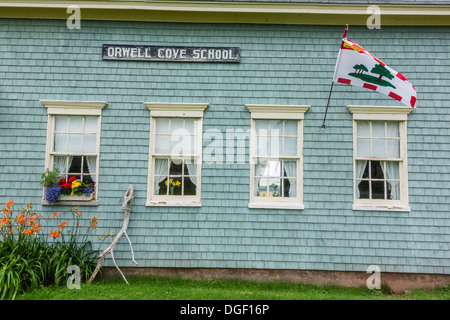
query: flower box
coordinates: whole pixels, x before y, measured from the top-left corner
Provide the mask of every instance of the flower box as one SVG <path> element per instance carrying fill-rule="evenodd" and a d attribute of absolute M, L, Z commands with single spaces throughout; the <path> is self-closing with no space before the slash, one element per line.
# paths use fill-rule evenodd
<path fill-rule="evenodd" d="M 51 171 L 47 169 L 41 177 L 41 182 L 45 189 L 45 193 L 44 198 L 50 203 L 54 203 L 58 201 L 69 201 L 73 202 L 86 201 L 90 201 L 94 198 L 95 188 L 95 182 L 91 181 L 83 181 L 79 180 L 74 176 L 70 177 L 67 179 L 59 176 L 59 170 L 55 169 Z"/>
<path fill-rule="evenodd" d="M 93 199 L 93 194 L 87 195 L 89 196 L 83 195 L 65 195 L 61 194 L 58 199 L 58 201 L 89 201 Z"/>

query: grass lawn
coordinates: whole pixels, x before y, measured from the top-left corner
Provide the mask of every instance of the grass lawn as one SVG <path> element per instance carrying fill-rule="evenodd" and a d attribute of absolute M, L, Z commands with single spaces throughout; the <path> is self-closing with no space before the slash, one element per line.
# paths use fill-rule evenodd
<path fill-rule="evenodd" d="M 127 277 L 129 284 L 128 286 L 121 277 L 96 280 L 92 285 L 82 284 L 80 289 L 69 289 L 65 286 L 43 288 L 17 296 L 15 300 L 450 300 L 450 287 L 432 290 L 411 290 L 402 295 L 386 294 L 386 290 L 370 290 L 366 287 L 354 288 L 330 286 L 320 286 L 288 283 L 270 282 L 257 282 L 237 280 L 197 280 L 178 278 L 150 277 Z"/>

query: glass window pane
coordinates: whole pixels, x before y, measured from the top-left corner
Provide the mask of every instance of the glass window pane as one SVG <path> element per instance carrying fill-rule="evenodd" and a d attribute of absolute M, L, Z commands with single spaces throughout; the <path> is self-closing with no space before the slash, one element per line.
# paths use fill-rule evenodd
<path fill-rule="evenodd" d="M 187 134 L 192 135 L 198 135 L 197 129 L 198 125 L 198 120 L 196 119 L 190 118 L 186 118 L 185 121 L 185 130 Z"/>
<path fill-rule="evenodd" d="M 387 121 L 387 137 L 400 137 L 399 130 L 399 122 L 391 121 Z"/>
<path fill-rule="evenodd" d="M 291 178 L 289 179 L 283 179 L 284 182 L 283 187 L 283 196 L 286 197 L 291 197 L 295 198 L 297 196 L 296 193 L 296 179 Z"/>
<path fill-rule="evenodd" d="M 54 139 L 54 146 L 53 151 L 56 152 L 66 152 L 67 142 L 67 134 L 55 134 Z"/>
<path fill-rule="evenodd" d="M 399 169 L 400 163 L 395 161 L 386 161 L 386 178 L 388 179 L 392 179 L 399 180 L 400 178 L 399 174 Z"/>
<path fill-rule="evenodd" d="M 384 166 L 384 162 L 376 161 L 370 161 L 371 163 L 371 179 L 384 179 L 384 168 L 381 166 Z"/>
<path fill-rule="evenodd" d="M 169 122 L 170 122 L 169 118 L 156 118 L 156 125 L 155 132 L 157 133 L 161 133 L 168 134 L 169 132 Z"/>
<path fill-rule="evenodd" d="M 270 120 L 270 135 L 273 136 L 279 136 L 283 135 L 283 121 L 281 120 Z"/>
<path fill-rule="evenodd" d="M 297 138 L 284 138 L 284 155 L 287 156 L 297 156 Z"/>
<path fill-rule="evenodd" d="M 385 144 L 386 140 L 384 139 L 372 139 L 372 157 L 379 158 L 385 158 L 386 156 L 386 146 Z"/>
<path fill-rule="evenodd" d="M 364 170 L 362 174 L 361 178 L 366 179 L 370 178 L 369 177 L 369 163 L 370 161 L 358 161 L 356 162 L 360 164 L 358 165 L 357 163 L 357 170 Z M 361 172 L 357 172 L 357 176 L 359 179 L 358 175 Z M 366 162 L 364 168 L 362 167 L 364 164 L 364 162 Z"/>
<path fill-rule="evenodd" d="M 256 155 L 263 156 L 267 156 L 268 154 L 268 137 L 257 137 L 256 140 Z"/>
<path fill-rule="evenodd" d="M 270 156 L 278 156 L 282 155 L 282 150 L 283 146 L 282 143 L 282 137 L 270 137 Z"/>
<path fill-rule="evenodd" d="M 196 154 L 197 144 L 197 136 L 184 136 L 183 139 L 183 147 L 184 153 L 185 155 L 189 155 Z"/>
<path fill-rule="evenodd" d="M 182 174 L 183 164 L 183 160 L 181 159 L 171 159 L 170 166 L 169 174 L 172 176 L 179 175 L 181 176 Z"/>
<path fill-rule="evenodd" d="M 394 139 L 396 140 L 387 140 L 387 157 L 390 158 L 400 158 L 400 140 Z"/>
<path fill-rule="evenodd" d="M 83 152 L 86 153 L 95 153 L 96 151 L 96 135 L 94 134 L 85 134 L 83 138 Z"/>
<path fill-rule="evenodd" d="M 370 157 L 370 140 L 368 139 L 357 139 L 357 157 Z"/>
<path fill-rule="evenodd" d="M 69 174 L 73 173 L 77 173 L 81 174 L 82 172 L 82 157 L 80 156 L 72 156 L 74 157 L 70 157 L 69 166 Z"/>
<path fill-rule="evenodd" d="M 385 122 L 383 121 L 372 121 L 372 137 L 385 137 Z"/>
<path fill-rule="evenodd" d="M 383 181 L 372 181 L 372 199 L 384 199 L 384 188 L 385 182 Z"/>
<path fill-rule="evenodd" d="M 357 121 L 357 137 L 370 137 L 370 126 L 369 121 Z"/>
<path fill-rule="evenodd" d="M 269 179 L 269 197 L 281 197 L 281 179 Z"/>
<path fill-rule="evenodd" d="M 179 177 L 173 177 L 169 176 L 169 181 L 166 180 L 165 183 L 168 186 L 169 190 L 169 195 L 182 195 L 182 191 L 183 185 L 182 187 L 183 181 L 183 179 Z"/>
<path fill-rule="evenodd" d="M 166 182 L 167 180 L 168 179 L 163 177 L 157 176 L 155 176 L 154 189 L 154 194 L 157 195 L 166 195 L 168 190 Z"/>
<path fill-rule="evenodd" d="M 74 152 L 79 153 L 82 151 L 81 147 L 82 135 L 80 134 L 69 134 L 68 145 L 68 151 L 69 153 Z"/>
<path fill-rule="evenodd" d="M 84 132 L 87 133 L 97 133 L 97 122 L 98 118 L 96 117 L 88 116 L 86 117 L 85 118 L 85 123 Z"/>
<path fill-rule="evenodd" d="M 176 134 L 180 134 L 184 131 L 182 131 L 183 127 L 183 118 L 171 118 L 171 134 L 178 133 Z"/>
<path fill-rule="evenodd" d="M 263 178 L 256 178 L 255 181 L 255 191 L 254 195 L 257 196 L 263 197 L 267 196 L 267 179 Z"/>
<path fill-rule="evenodd" d="M 284 166 L 283 169 L 284 175 L 285 177 L 296 178 L 297 176 L 297 161 L 295 160 L 284 160 L 283 162 Z"/>
<path fill-rule="evenodd" d="M 267 165 L 266 169 L 264 173 L 264 176 L 275 177 L 280 177 L 282 176 L 281 171 L 281 161 L 279 161 L 275 160 L 275 161 L 272 160 L 268 162 L 268 167 Z"/>
<path fill-rule="evenodd" d="M 293 120 L 286 120 L 285 123 L 285 136 L 297 136 L 298 122 Z"/>
<path fill-rule="evenodd" d="M 184 195 L 196 195 L 196 184 L 193 183 L 193 181 L 196 181 L 196 177 L 185 177 L 184 180 Z"/>
<path fill-rule="evenodd" d="M 358 185 L 359 193 L 359 199 L 369 199 L 369 181 L 360 181 Z"/>
<path fill-rule="evenodd" d="M 168 154 L 169 152 L 169 136 L 163 135 L 155 135 L 155 153 L 162 154 Z"/>
<path fill-rule="evenodd" d="M 269 121 L 270 120 L 255 120 L 255 130 L 257 135 L 268 135 Z"/>
<path fill-rule="evenodd" d="M 84 156 L 84 166 L 86 167 L 88 171 L 84 171 L 82 172 L 89 173 L 95 173 L 96 171 L 96 167 L 97 163 L 96 160 L 96 156 Z"/>
<path fill-rule="evenodd" d="M 53 167 L 54 169 L 58 169 L 61 176 L 65 175 L 67 168 L 66 169 L 67 160 L 67 156 L 54 156 Z"/>
<path fill-rule="evenodd" d="M 172 135 L 170 141 L 170 154 L 173 155 L 183 155 L 184 149 L 183 140 L 183 136 L 177 135 Z"/>
<path fill-rule="evenodd" d="M 69 132 L 82 132 L 83 116 L 70 116 L 69 127 Z"/>
<path fill-rule="evenodd" d="M 55 131 L 60 132 L 67 132 L 68 130 L 68 116 L 55 116 Z"/>

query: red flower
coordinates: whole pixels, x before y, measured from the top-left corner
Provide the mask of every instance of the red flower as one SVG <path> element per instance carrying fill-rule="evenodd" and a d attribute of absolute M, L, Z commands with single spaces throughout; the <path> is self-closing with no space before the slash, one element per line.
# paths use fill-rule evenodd
<path fill-rule="evenodd" d="M 73 177 L 73 176 L 69 178 L 69 183 L 74 182 L 72 181 L 76 180 L 76 177 Z"/>
<path fill-rule="evenodd" d="M 59 184 L 61 185 L 66 183 L 66 179 L 64 178 L 63 178 L 59 180 Z"/>
<path fill-rule="evenodd" d="M 61 185 L 61 188 L 64 189 L 71 189 L 71 183 L 65 183 Z"/>

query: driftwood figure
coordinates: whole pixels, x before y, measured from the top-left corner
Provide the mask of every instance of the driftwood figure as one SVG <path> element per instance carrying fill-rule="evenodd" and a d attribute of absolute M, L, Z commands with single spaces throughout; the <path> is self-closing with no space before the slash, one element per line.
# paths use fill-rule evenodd
<path fill-rule="evenodd" d="M 92 283 L 96 276 L 106 255 L 110 253 L 114 264 L 125 281 L 128 285 L 128 282 L 124 275 L 116 264 L 113 253 L 113 249 L 124 233 L 130 245 L 132 257 L 132 262 L 137 263 L 134 258 L 134 254 L 132 244 L 126 232 L 129 222 L 133 197 L 134 193 L 134 189 L 133 185 L 130 185 L 127 190 L 125 195 L 123 204 L 121 209 L 125 211 L 123 225 L 120 231 L 112 242 L 98 257 L 99 259 L 96 268 L 90 278 L 88 284 Z"/>

